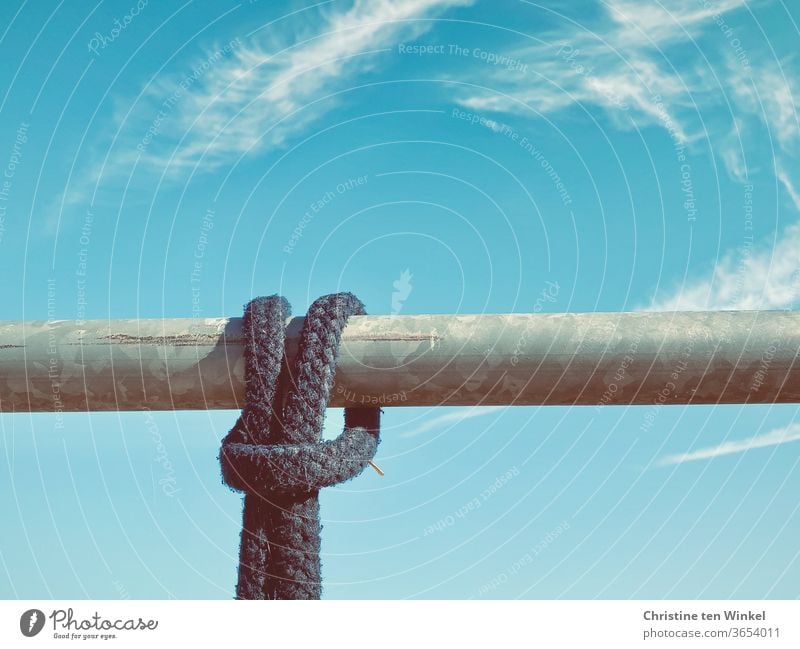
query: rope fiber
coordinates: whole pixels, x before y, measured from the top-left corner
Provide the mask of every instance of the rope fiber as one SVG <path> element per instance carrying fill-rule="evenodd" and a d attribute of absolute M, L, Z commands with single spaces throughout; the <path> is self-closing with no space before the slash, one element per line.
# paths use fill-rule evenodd
<path fill-rule="evenodd" d="M 284 328 L 291 311 L 289 303 L 280 296 L 258 297 L 245 306 L 243 325 L 245 372 L 245 403 L 241 415 L 222 443 L 220 459 L 223 480 L 229 487 L 245 493 L 236 599 L 320 599 L 321 589 L 319 489 L 346 481 L 360 474 L 374 456 L 379 442 L 380 408 L 345 408 L 345 430 L 333 441 L 321 441 L 322 428 L 334 378 L 337 354 L 342 332 L 350 315 L 365 315 L 363 304 L 351 292 L 322 296 L 312 304 L 305 319 L 293 368 L 286 365 Z"/>

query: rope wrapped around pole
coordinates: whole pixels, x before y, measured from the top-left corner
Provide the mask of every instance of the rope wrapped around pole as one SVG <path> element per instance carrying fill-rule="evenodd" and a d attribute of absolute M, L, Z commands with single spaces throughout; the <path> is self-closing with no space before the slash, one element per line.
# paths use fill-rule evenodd
<path fill-rule="evenodd" d="M 223 441 L 220 456 L 223 481 L 233 489 L 244 492 L 243 528 L 241 535 L 237 599 L 320 599 L 321 589 L 319 489 L 346 481 L 359 474 L 374 456 L 379 442 L 380 408 L 345 408 L 345 429 L 335 440 L 321 441 L 324 418 L 333 383 L 341 335 L 349 316 L 365 314 L 363 304 L 351 293 L 338 293 L 319 298 L 311 305 L 302 330 L 298 352 L 291 368 L 285 361 L 284 328 L 291 309 L 286 299 L 276 296 L 255 299 L 245 306 L 243 326 L 245 367 L 245 404 L 239 419 Z"/>

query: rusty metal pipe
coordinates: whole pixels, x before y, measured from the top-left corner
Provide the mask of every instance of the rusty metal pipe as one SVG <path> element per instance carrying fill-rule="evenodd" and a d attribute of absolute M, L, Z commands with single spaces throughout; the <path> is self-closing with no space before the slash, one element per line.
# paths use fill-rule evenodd
<path fill-rule="evenodd" d="M 550 314 L 371 316 L 353 317 L 345 329 L 331 405 L 427 406 L 432 405 L 564 405 L 756 403 L 800 402 L 800 312 L 662 312 Z M 85 321 L 29 321 L 0 323 L 0 412 L 47 412 L 133 410 L 239 409 L 243 401 L 243 369 L 240 318 Z M 287 323 L 287 355 L 293 356 L 302 317 Z"/>

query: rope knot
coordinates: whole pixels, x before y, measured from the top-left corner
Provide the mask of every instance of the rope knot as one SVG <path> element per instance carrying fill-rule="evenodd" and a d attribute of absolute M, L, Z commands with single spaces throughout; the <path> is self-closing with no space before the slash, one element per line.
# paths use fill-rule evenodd
<path fill-rule="evenodd" d="M 287 300 L 278 296 L 254 299 L 245 308 L 243 323 L 245 374 L 245 403 L 240 417 L 221 445 L 220 460 L 224 483 L 245 493 L 237 598 L 244 599 L 318 599 L 320 595 L 319 522 L 318 490 L 352 479 L 362 471 L 375 454 L 379 440 L 379 408 L 345 408 L 345 430 L 334 440 L 322 441 L 321 433 L 335 373 L 336 359 L 343 329 L 350 315 L 364 315 L 363 304 L 349 292 L 320 297 L 308 308 L 293 368 L 286 366 L 284 355 L 285 324 L 291 312 Z"/>
<path fill-rule="evenodd" d="M 221 457 L 224 482 L 234 489 L 270 499 L 277 495 L 293 495 L 308 494 L 346 481 L 358 475 L 375 455 L 378 442 L 378 421 L 373 409 L 347 409 L 346 414 L 345 429 L 335 440 L 304 444 L 273 444 L 267 445 L 227 442 L 223 445 Z"/>

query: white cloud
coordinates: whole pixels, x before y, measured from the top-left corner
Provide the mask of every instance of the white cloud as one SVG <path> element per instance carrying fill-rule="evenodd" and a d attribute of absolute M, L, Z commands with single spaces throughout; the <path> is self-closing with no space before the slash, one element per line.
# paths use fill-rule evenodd
<path fill-rule="evenodd" d="M 797 67 L 777 60 L 763 61 L 754 68 L 742 65 L 739 60 L 729 59 L 727 69 L 726 82 L 727 94 L 736 113 L 733 118 L 733 131 L 721 147 L 723 160 L 733 176 L 741 181 L 751 176 L 752 172 L 757 170 L 745 164 L 743 158 L 747 151 L 767 154 L 772 156 L 772 162 L 777 178 L 784 186 L 794 206 L 800 210 L 800 201 L 788 170 L 796 167 L 794 163 L 800 150 L 800 126 L 796 106 L 800 91 L 795 75 Z"/>
<path fill-rule="evenodd" d="M 105 139 L 113 143 L 66 188 L 56 210 L 93 197 L 100 182 L 110 177 L 117 179 L 129 176 L 135 166 L 173 178 L 195 167 L 211 172 L 240 158 L 282 145 L 290 138 L 308 131 L 309 126 L 339 104 L 335 97 L 325 98 L 347 88 L 357 76 L 375 67 L 379 55 L 403 40 L 414 39 L 434 25 L 429 19 L 451 8 L 473 4 L 474 0 L 354 0 L 347 8 L 317 13 L 320 22 L 315 30 L 289 36 L 293 24 L 281 21 L 279 36 L 262 34 L 248 39 L 236 39 L 221 47 L 213 47 L 181 73 L 164 74 L 141 91 L 138 97 L 117 97 L 113 134 Z M 310 12 L 301 13 L 305 25 L 311 18 Z"/>
<path fill-rule="evenodd" d="M 784 427 L 775 429 L 765 434 L 752 437 L 737 441 L 725 442 L 717 446 L 701 449 L 691 452 L 666 456 L 660 461 L 660 465 L 673 465 L 688 462 L 715 458 L 721 456 L 740 453 L 754 449 L 779 445 L 800 440 L 800 424 L 794 423 Z"/>
<path fill-rule="evenodd" d="M 574 24 L 543 36 L 543 41 L 517 50 L 513 56 L 529 64 L 530 74 L 522 75 L 513 71 L 498 71 L 483 83 L 493 89 L 473 92 L 460 98 L 462 104 L 473 109 L 523 114 L 550 113 L 575 105 L 590 105 L 602 107 L 619 128 L 627 128 L 657 125 L 669 130 L 683 142 L 706 136 L 702 123 L 692 133 L 690 114 L 708 99 L 718 100 L 720 90 L 711 72 L 700 66 L 685 66 L 679 71 L 673 67 L 668 48 L 678 44 L 683 47 L 706 30 L 716 28 L 714 17 L 746 6 L 743 0 L 722 0 L 706 7 L 696 0 L 678 0 L 666 6 L 629 0 L 611 0 L 601 4 L 601 16 L 590 24 Z"/>
<path fill-rule="evenodd" d="M 417 20 L 435 15 L 451 7 L 471 4 L 473 0 L 355 0 L 349 9 L 327 13 L 321 26 L 315 33 L 284 48 L 259 40 L 248 41 L 233 49 L 230 55 L 207 69 L 200 80 L 175 103 L 164 122 L 170 124 L 159 132 L 142 156 L 140 162 L 161 169 L 167 165 L 176 171 L 193 166 L 202 159 L 204 169 L 213 169 L 234 160 L 242 154 L 259 152 L 268 147 L 282 144 L 289 137 L 305 130 L 310 124 L 335 105 L 335 100 L 321 100 L 325 95 L 337 91 L 355 76 L 368 70 L 375 62 L 375 55 L 404 38 L 413 38 L 430 28 L 431 22 Z M 147 90 L 142 102 L 155 109 L 180 81 L 177 76 L 160 81 Z"/>
<path fill-rule="evenodd" d="M 736 102 L 738 110 L 758 117 L 768 129 L 770 140 L 774 141 L 783 152 L 796 152 L 800 139 L 800 128 L 796 106 L 799 90 L 795 80 L 778 60 L 760 63 L 755 69 L 745 68 L 732 59 L 728 67 L 728 85 L 732 99 Z"/>
<path fill-rule="evenodd" d="M 697 0 L 673 0 L 668 3 L 644 3 L 639 0 L 610 0 L 607 4 L 609 16 L 617 25 L 617 35 L 628 42 L 637 45 L 664 44 L 693 37 L 715 17 L 746 6 L 744 0 L 716 0 L 707 4 Z"/>
<path fill-rule="evenodd" d="M 777 172 L 777 179 L 783 184 L 786 191 L 799 213 L 800 211 L 800 196 L 794 186 L 786 171 L 780 167 Z"/>
<path fill-rule="evenodd" d="M 782 185 L 793 209 L 800 213 L 800 198 L 790 172 L 800 150 L 800 131 L 795 106 L 800 90 L 777 61 L 760 65 L 757 71 L 748 71 L 735 61 L 728 64 L 728 87 L 737 112 L 731 132 L 720 142 L 720 154 L 732 175 L 742 183 L 759 171 L 745 157 L 748 151 L 767 155 L 776 178 Z M 728 252 L 714 267 L 710 273 L 674 290 L 668 297 L 657 297 L 651 308 L 657 310 L 776 309 L 797 307 L 800 300 L 800 223 L 795 222 L 776 233 L 774 240 Z"/>
<path fill-rule="evenodd" d="M 719 137 L 717 141 L 717 149 L 725 166 L 733 178 L 741 184 L 745 184 L 752 173 L 756 171 L 752 165 L 748 165 L 744 149 L 744 139 L 747 127 L 745 120 L 735 116 L 732 121 L 732 125 L 728 133 Z"/>
<path fill-rule="evenodd" d="M 414 437 L 429 431 L 448 424 L 455 424 L 465 420 L 494 413 L 499 414 L 504 408 L 488 406 L 472 406 L 474 407 L 460 408 L 427 420 L 423 424 L 411 430 L 400 435 L 404 437 Z"/>
<path fill-rule="evenodd" d="M 637 0 L 610 0 L 598 4 L 599 13 L 583 24 L 564 21 L 565 27 L 540 35 L 540 41 L 513 51 L 514 57 L 528 64 L 529 74 L 499 69 L 480 80 L 485 88 L 462 95 L 457 101 L 473 110 L 525 115 L 548 114 L 574 106 L 601 107 L 617 128 L 626 129 L 654 126 L 666 129 L 677 142 L 708 141 L 719 154 L 726 169 L 736 179 L 744 182 L 752 168 L 749 159 L 745 165 L 745 152 L 757 150 L 763 153 L 773 145 L 777 153 L 795 161 L 800 147 L 800 129 L 797 110 L 798 88 L 793 60 L 765 59 L 762 52 L 744 50 L 741 27 L 734 31 L 732 15 L 758 3 L 741 0 L 675 0 L 669 3 L 643 3 Z M 764 134 L 752 124 L 765 126 L 769 141 L 765 145 Z M 746 39 L 752 47 L 756 39 Z"/>
<path fill-rule="evenodd" d="M 702 141 L 711 147 L 734 179 L 744 184 L 757 173 L 774 172 L 793 208 L 800 211 L 794 162 L 800 152 L 797 106 L 798 89 L 794 61 L 766 60 L 758 52 L 743 50 L 741 30 L 733 30 L 731 13 L 748 8 L 744 0 L 728 0 L 705 3 L 694 0 L 678 0 L 668 3 L 644 3 L 633 0 L 612 0 L 598 5 L 601 12 L 584 25 L 564 21 L 565 27 L 542 36 L 542 42 L 519 49 L 513 56 L 528 64 L 531 74 L 497 71 L 481 84 L 495 90 L 481 90 L 462 97 L 460 102 L 474 110 L 532 115 L 559 111 L 577 105 L 601 107 L 618 128 L 655 126 L 667 132 L 676 146 Z M 771 242 L 747 241 L 740 249 L 726 253 L 707 274 L 655 297 L 650 308 L 668 310 L 787 308 L 797 304 L 800 262 L 800 227 L 796 223 L 778 231 Z"/>
<path fill-rule="evenodd" d="M 800 223 L 795 223 L 785 229 L 777 243 L 742 248 L 734 253 L 729 253 L 716 263 L 710 276 L 700 278 L 674 290 L 669 297 L 654 300 L 650 308 L 654 310 L 715 310 L 782 309 L 796 305 L 800 296 Z"/>

